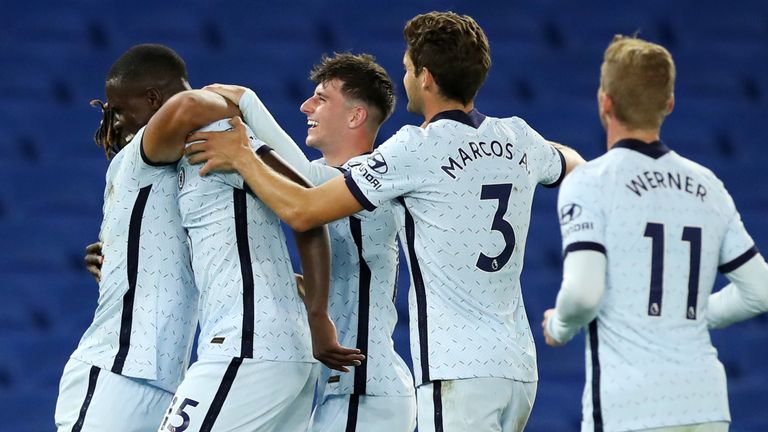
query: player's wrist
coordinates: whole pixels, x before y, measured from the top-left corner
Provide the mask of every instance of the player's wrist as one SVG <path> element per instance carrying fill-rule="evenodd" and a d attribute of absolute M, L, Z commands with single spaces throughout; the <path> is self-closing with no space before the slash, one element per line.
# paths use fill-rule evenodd
<path fill-rule="evenodd" d="M 259 163 L 257 153 L 249 148 L 243 148 L 238 157 L 233 158 L 232 163 L 232 167 L 238 172 L 242 175 L 247 172 L 256 169 L 256 164 Z"/>
<path fill-rule="evenodd" d="M 254 91 L 249 88 L 245 88 L 244 92 L 240 96 L 238 103 L 238 106 L 242 114 L 244 119 L 248 119 L 252 109 L 254 105 L 258 98 Z"/>

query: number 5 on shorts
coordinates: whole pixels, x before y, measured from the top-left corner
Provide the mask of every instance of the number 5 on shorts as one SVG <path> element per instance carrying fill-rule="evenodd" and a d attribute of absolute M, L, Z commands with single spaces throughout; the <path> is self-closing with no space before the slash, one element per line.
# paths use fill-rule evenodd
<path fill-rule="evenodd" d="M 175 396 L 159 430 L 166 430 L 172 432 L 183 432 L 189 427 L 190 421 L 190 415 L 184 411 L 187 406 L 196 407 L 200 402 L 187 398 L 185 398 L 179 406 L 173 415 L 180 416 L 182 419 L 182 424 L 179 426 L 173 426 L 169 421 L 174 406 L 177 400 Z"/>

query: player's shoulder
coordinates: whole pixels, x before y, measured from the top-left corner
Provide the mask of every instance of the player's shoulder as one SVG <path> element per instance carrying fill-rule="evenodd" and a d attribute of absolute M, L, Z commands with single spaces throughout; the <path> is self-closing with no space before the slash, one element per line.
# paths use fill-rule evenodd
<path fill-rule="evenodd" d="M 729 194 L 722 180 L 709 168 L 693 160 L 687 158 L 673 151 L 670 153 L 675 163 L 685 171 L 691 173 L 701 182 L 710 187 L 710 190 L 714 189 L 723 194 Z"/>
<path fill-rule="evenodd" d="M 612 180 L 617 167 L 613 160 L 614 156 L 609 152 L 576 167 L 565 177 L 561 186 L 561 191 L 568 191 L 578 189 L 592 189 L 599 190 L 604 189 L 604 185 L 613 184 Z"/>
<path fill-rule="evenodd" d="M 618 167 L 615 153 L 608 152 L 602 155 L 575 167 L 567 178 L 570 177 L 586 179 L 597 179 L 617 170 Z"/>
<path fill-rule="evenodd" d="M 422 148 L 427 140 L 429 135 L 427 131 L 417 126 L 410 125 L 406 125 L 402 127 L 393 135 L 379 146 L 373 153 L 378 153 L 385 152 L 389 154 L 396 153 L 412 153 L 417 151 Z M 359 158 L 366 159 L 371 155 L 364 155 Z"/>
<path fill-rule="evenodd" d="M 719 180 L 715 173 L 709 168 L 693 160 L 687 158 L 681 155 L 676 152 L 672 151 L 670 154 L 676 163 L 686 169 L 704 176 L 714 180 Z"/>

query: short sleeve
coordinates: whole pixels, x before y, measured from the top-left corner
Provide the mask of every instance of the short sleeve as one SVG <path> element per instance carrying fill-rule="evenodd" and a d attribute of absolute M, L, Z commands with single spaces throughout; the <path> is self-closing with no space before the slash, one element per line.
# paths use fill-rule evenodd
<path fill-rule="evenodd" d="M 522 138 L 528 141 L 529 145 L 527 153 L 529 158 L 528 163 L 529 168 L 539 184 L 552 188 L 559 186 L 565 177 L 566 168 L 565 159 L 561 152 L 544 139 L 541 135 L 522 120 L 523 119 L 514 118 L 520 123 Z"/>
<path fill-rule="evenodd" d="M 365 209 L 371 211 L 383 203 L 407 194 L 416 188 L 420 181 L 421 171 L 419 167 L 418 143 L 413 141 L 415 133 L 411 132 L 404 128 L 382 145 L 358 165 L 352 166 L 345 174 L 345 181 L 352 194 Z"/>
<path fill-rule="evenodd" d="M 735 270 L 759 253 L 753 240 L 747 232 L 742 221 L 740 214 L 734 210 L 734 214 L 729 223 L 720 249 L 718 270 L 722 273 L 728 273 Z"/>
<path fill-rule="evenodd" d="M 563 254 L 566 255 L 570 252 L 581 250 L 591 250 L 606 253 L 605 244 L 605 217 L 600 199 L 600 189 L 596 183 L 580 169 L 576 169 L 563 183 L 558 198 L 558 218 L 560 223 L 563 242 Z"/>

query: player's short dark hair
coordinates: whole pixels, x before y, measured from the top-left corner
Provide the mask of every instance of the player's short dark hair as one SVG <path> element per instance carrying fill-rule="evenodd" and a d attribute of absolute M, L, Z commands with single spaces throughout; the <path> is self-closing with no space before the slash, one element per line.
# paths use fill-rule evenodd
<path fill-rule="evenodd" d="M 486 78 L 491 65 L 489 42 L 486 35 L 474 19 L 466 15 L 461 16 L 451 12 L 432 12 L 416 16 L 407 22 L 403 32 L 407 47 L 407 52 L 414 67 L 414 73 L 418 76 L 424 67 L 430 71 L 440 89 L 442 95 L 449 99 L 459 101 L 465 105 L 473 100 Z"/>
<path fill-rule="evenodd" d="M 130 48 L 115 61 L 108 72 L 107 81 L 117 84 L 123 84 L 143 82 L 164 82 L 181 78 L 188 81 L 187 71 L 185 62 L 177 53 L 167 46 L 156 44 L 139 44 Z"/>
<path fill-rule="evenodd" d="M 357 100 L 375 109 L 377 124 L 381 124 L 390 116 L 394 109 L 396 100 L 391 79 L 384 68 L 375 62 L 375 57 L 368 54 L 335 53 L 333 57 L 323 56 L 320 63 L 314 66 L 310 74 L 310 79 L 317 84 L 326 83 L 335 79 L 342 81 L 341 92 L 348 98 Z"/>

